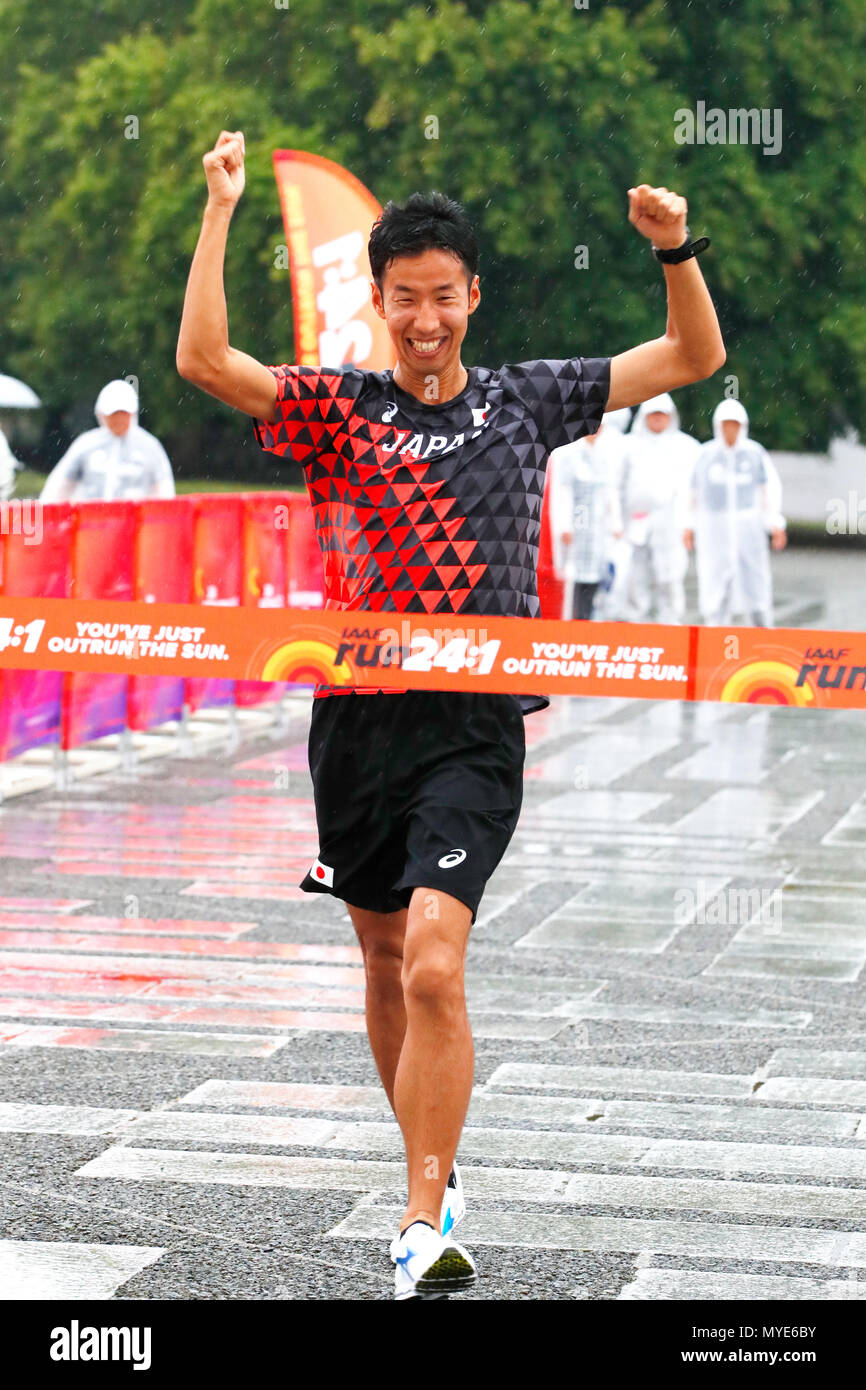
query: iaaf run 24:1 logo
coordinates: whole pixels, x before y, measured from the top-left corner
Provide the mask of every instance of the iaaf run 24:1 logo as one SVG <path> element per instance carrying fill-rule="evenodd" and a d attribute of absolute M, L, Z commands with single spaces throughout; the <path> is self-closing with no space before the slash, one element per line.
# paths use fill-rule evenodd
<path fill-rule="evenodd" d="M 474 674 L 488 674 L 492 669 L 501 644 L 500 640 L 487 640 L 487 634 L 470 629 L 438 629 L 432 633 L 417 628 L 410 632 L 408 624 L 402 623 L 402 634 L 391 628 L 344 628 L 333 660 L 336 667 L 349 659 L 355 667 L 399 667 L 401 671 L 430 671 L 439 667 L 453 674 L 465 670 Z"/>
<path fill-rule="evenodd" d="M 414 632 L 404 620 L 398 630 L 392 627 L 344 627 L 337 639 L 323 631 L 307 639 L 297 639 L 284 644 L 268 657 L 260 674 L 252 674 L 253 679 L 313 684 L 346 685 L 355 683 L 361 669 L 431 672 L 440 668 L 453 675 L 464 670 L 469 674 L 485 675 L 493 671 L 501 643 L 499 639 L 489 639 L 485 629 L 438 628 L 431 632 L 415 627 Z"/>

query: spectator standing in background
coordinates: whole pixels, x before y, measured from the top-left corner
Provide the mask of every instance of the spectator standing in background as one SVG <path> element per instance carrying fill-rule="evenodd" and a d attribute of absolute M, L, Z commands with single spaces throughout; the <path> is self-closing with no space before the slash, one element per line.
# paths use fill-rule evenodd
<path fill-rule="evenodd" d="M 608 570 L 613 537 L 623 534 L 617 489 L 622 437 L 616 428 L 609 429 L 606 416 L 599 431 L 552 451 L 549 461 L 551 496 L 551 520 L 557 569 L 565 578 L 564 618 L 591 619 L 597 591 Z"/>
<path fill-rule="evenodd" d="M 619 529 L 611 533 L 609 561 L 607 579 L 602 581 L 594 608 L 594 616 L 605 621 L 613 621 L 621 619 L 625 610 L 625 597 L 631 551 L 630 547 L 624 536 L 621 507 L 621 475 L 627 444 L 626 438 L 632 419 L 632 409 L 625 408 L 606 413 L 604 422 L 609 448 L 613 454 L 614 474 L 617 501 L 616 514 L 619 520 Z"/>
<path fill-rule="evenodd" d="M 682 622 L 685 610 L 684 577 L 689 563 L 683 540 L 690 475 L 700 444 L 679 429 L 679 416 L 670 394 L 665 393 L 647 400 L 640 406 L 627 439 L 621 478 L 621 501 L 625 537 L 631 548 L 626 593 L 626 617 L 631 621 L 646 621 L 655 607 L 655 622 L 675 624 Z"/>
<path fill-rule="evenodd" d="M 685 543 L 688 549 L 695 548 L 701 616 L 708 626 L 728 625 L 737 614 L 753 625 L 771 627 L 774 619 L 768 536 L 774 549 L 783 549 L 786 543 L 786 523 L 781 511 L 781 483 L 776 469 L 763 447 L 749 437 L 748 413 L 739 401 L 731 399 L 720 402 L 713 415 L 713 439 L 701 447 L 693 467 Z"/>
<path fill-rule="evenodd" d="M 138 398 L 132 386 L 121 378 L 110 382 L 102 389 L 96 401 L 95 412 L 99 427 L 86 432 L 75 439 L 47 479 L 39 499 L 44 502 L 172 497 L 176 494 L 170 462 L 160 442 L 137 424 Z"/>
<path fill-rule="evenodd" d="M 609 429 L 614 429 L 623 437 L 628 431 L 630 426 L 632 415 L 631 409 L 627 408 L 622 408 L 617 410 L 611 411 L 606 413 L 604 419 L 605 428 Z"/>
<path fill-rule="evenodd" d="M 4 432 L 0 428 L 0 500 L 8 500 L 12 495 L 15 485 L 15 473 L 18 463 L 10 448 Z"/>

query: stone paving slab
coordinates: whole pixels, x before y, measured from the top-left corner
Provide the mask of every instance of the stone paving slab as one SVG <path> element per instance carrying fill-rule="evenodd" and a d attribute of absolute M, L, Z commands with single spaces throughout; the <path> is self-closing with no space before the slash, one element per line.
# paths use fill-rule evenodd
<path fill-rule="evenodd" d="M 626 1067 L 582 1065 L 503 1063 L 493 1074 L 488 1084 L 490 1088 L 548 1089 L 578 1091 L 588 1088 L 638 1093 L 746 1098 L 752 1095 L 755 1083 L 751 1077 L 696 1072 L 658 1071 Z"/>
<path fill-rule="evenodd" d="M 785 1047 L 775 1050 L 765 1069 L 767 1077 L 816 1077 L 861 1079 L 866 1081 L 866 1051 L 856 1052 L 810 1048 Z"/>
<path fill-rule="evenodd" d="M 708 1218 L 717 1219 L 719 1213 L 787 1218 L 809 1218 L 866 1223 L 866 1190 L 790 1183 L 769 1183 L 754 1181 L 682 1179 L 602 1174 L 581 1174 L 570 1178 L 564 1194 L 566 1200 L 585 1206 L 697 1212 Z"/>
<path fill-rule="evenodd" d="M 385 1162 L 238 1153 L 217 1151 L 171 1150 L 153 1148 L 139 1149 L 126 1145 L 112 1148 L 78 1170 L 78 1177 L 118 1179 L 127 1182 L 167 1182 L 272 1187 L 406 1195 L 405 1164 L 401 1161 Z M 565 1196 L 569 1175 L 565 1172 L 536 1170 L 468 1167 L 463 1170 L 466 1187 L 474 1199 L 538 1203 L 567 1200 Z"/>
<path fill-rule="evenodd" d="M 866 1150 L 852 1150 L 827 1146 L 801 1146 L 764 1143 L 729 1143 L 706 1141 L 662 1140 L 652 1144 L 642 1156 L 641 1166 L 663 1169 L 698 1169 L 747 1174 L 801 1175 L 811 1178 L 840 1178 L 866 1181 Z"/>
<path fill-rule="evenodd" d="M 137 1111 L 129 1109 L 115 1109 L 80 1106 L 42 1105 L 7 1103 L 0 1103 L 0 1133 L 35 1133 L 83 1135 L 113 1135 L 123 1129 L 129 1121 L 137 1118 Z"/>
<path fill-rule="evenodd" d="M 162 1248 L 53 1242 L 0 1240 L 0 1300 L 24 1301 L 108 1299 L 128 1280 L 167 1253 Z"/>
<path fill-rule="evenodd" d="M 720 1259 L 770 1259 L 782 1262 L 795 1261 L 834 1268 L 840 1263 L 856 1269 L 866 1268 L 866 1235 L 837 1233 L 797 1227 L 747 1226 L 721 1222 L 710 1225 L 688 1222 L 560 1215 L 554 1223 L 547 1214 L 480 1211 L 467 1217 L 461 1239 L 482 1246 L 503 1244 L 579 1251 L 645 1251 L 656 1254 L 708 1256 Z M 388 1238 L 400 1216 L 400 1208 L 359 1206 L 327 1234 L 334 1238 L 383 1240 Z"/>
<path fill-rule="evenodd" d="M 7 1024 L 0 1025 L 0 1045 L 23 1047 L 60 1046 L 93 1050 L 144 1052 L 212 1056 L 269 1057 L 286 1042 L 288 1038 L 235 1034 L 198 1033 L 187 1030 L 180 1032 L 161 1032 L 155 1029 L 143 1032 L 132 1029 L 88 1028 Z"/>
<path fill-rule="evenodd" d="M 786 1076 L 776 1076 L 764 1081 L 756 1097 L 759 1101 L 768 1103 L 789 1102 L 800 1104 L 807 1102 L 817 1105 L 843 1105 L 853 1107 L 866 1108 L 866 1080 L 843 1080 L 831 1078 L 816 1079 Z"/>
<path fill-rule="evenodd" d="M 800 1277 L 713 1273 L 707 1271 L 642 1269 L 638 1271 L 634 1282 L 625 1286 L 619 1296 L 620 1300 L 669 1300 L 688 1301 L 705 1299 L 724 1301 L 866 1301 L 866 1280 L 819 1280 Z"/>
<path fill-rule="evenodd" d="M 593 1163 L 631 1164 L 640 1160 L 649 1147 L 649 1141 L 644 1138 L 598 1134 L 467 1126 L 461 1139 L 460 1154 L 469 1158 L 486 1158 L 498 1160 L 532 1159 L 545 1164 L 554 1161 L 568 1164 Z M 342 1125 L 326 1143 L 331 1149 L 397 1155 L 403 1152 L 399 1130 L 395 1123 L 390 1125 L 360 1122 Z"/>

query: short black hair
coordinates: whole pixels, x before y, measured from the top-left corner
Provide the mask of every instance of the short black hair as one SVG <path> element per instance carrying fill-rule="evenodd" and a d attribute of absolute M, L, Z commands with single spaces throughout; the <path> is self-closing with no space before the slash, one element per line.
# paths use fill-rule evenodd
<path fill-rule="evenodd" d="M 470 282 L 478 271 L 479 253 L 475 234 L 462 205 L 439 192 L 434 191 L 427 193 L 414 192 L 402 205 L 390 200 L 373 227 L 368 244 L 369 261 L 374 280 L 381 290 L 385 270 L 396 257 L 418 255 L 425 251 L 436 249 L 450 252 L 462 261 Z"/>

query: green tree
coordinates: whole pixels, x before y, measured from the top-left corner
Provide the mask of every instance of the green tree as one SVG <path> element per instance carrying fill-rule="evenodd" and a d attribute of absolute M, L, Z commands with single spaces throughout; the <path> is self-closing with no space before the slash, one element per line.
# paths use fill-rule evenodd
<path fill-rule="evenodd" d="M 288 272 L 274 264 L 284 236 L 270 159 L 276 146 L 304 147 L 346 164 L 381 201 L 436 186 L 465 202 L 481 234 L 483 301 L 466 346 L 466 361 L 498 362 L 536 355 L 613 354 L 664 330 L 664 278 L 626 218 L 626 189 L 636 181 L 659 182 L 686 192 L 693 231 L 710 233 L 714 244 L 702 263 L 721 313 L 729 361 L 714 379 L 679 394 L 685 424 L 703 437 L 726 377 L 735 376 L 760 438 L 773 447 L 824 447 L 832 430 L 866 419 L 866 311 L 860 290 L 866 123 L 860 92 L 866 16 L 861 0 L 740 0 L 701 8 L 687 0 L 631 0 L 580 10 L 563 0 L 345 0 L 339 8 L 295 0 L 285 10 L 256 0 L 197 0 L 155 11 L 142 0 L 80 0 L 73 23 L 61 17 L 53 24 L 24 0 L 0 0 L 0 321 L 3 325 L 3 367 L 32 379 L 57 419 L 88 405 L 109 375 L 134 373 L 140 380 L 144 423 L 161 435 L 179 469 L 253 479 L 273 472 L 251 441 L 248 422 L 185 385 L 174 371 L 174 350 L 185 282 L 205 198 L 201 156 L 224 126 L 246 130 L 248 187 L 232 228 L 226 271 L 232 340 L 267 361 L 293 356 Z M 700 101 L 708 107 L 781 110 L 784 140 L 777 156 L 743 144 L 677 144 L 677 113 Z"/>

